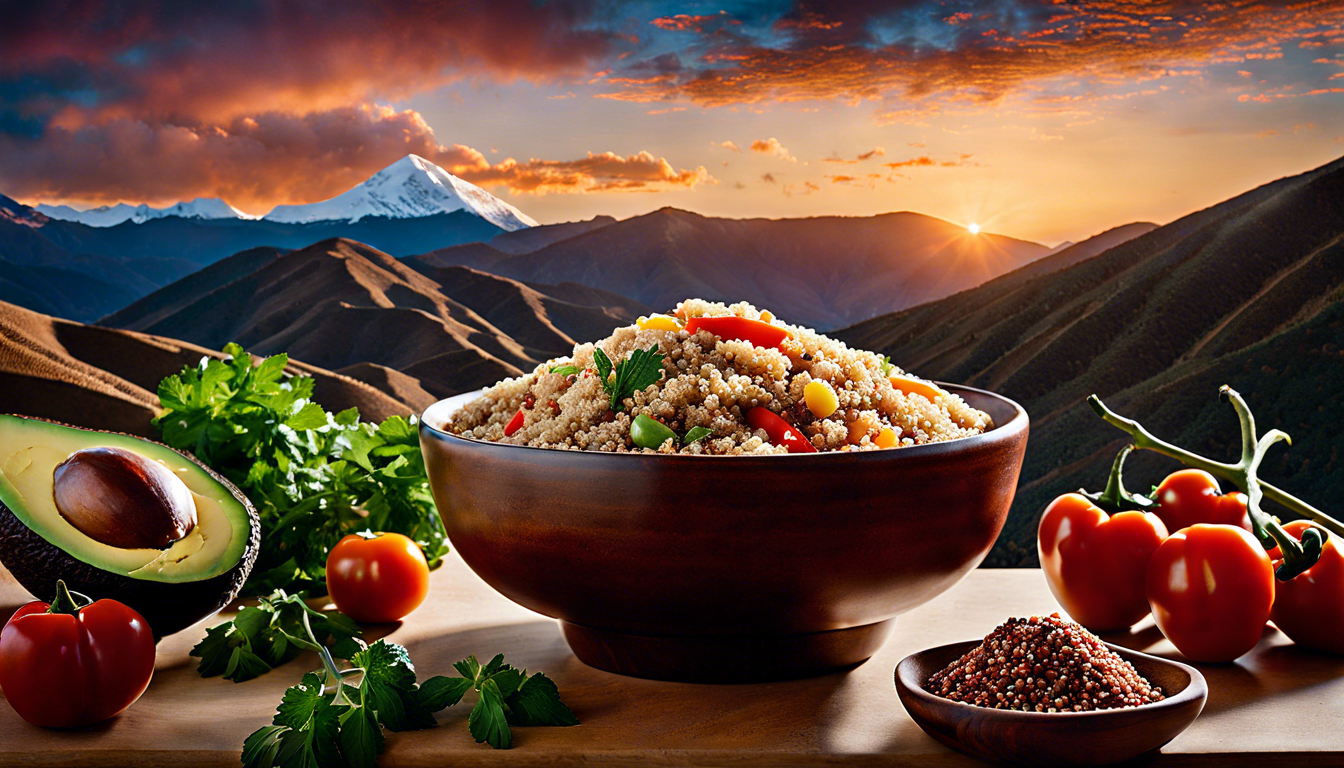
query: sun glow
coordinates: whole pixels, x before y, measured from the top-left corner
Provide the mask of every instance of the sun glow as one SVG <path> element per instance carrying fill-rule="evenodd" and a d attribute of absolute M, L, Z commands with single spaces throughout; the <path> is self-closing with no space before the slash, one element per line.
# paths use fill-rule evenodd
<path fill-rule="evenodd" d="M 974 235 L 978 235 L 980 231 L 980 225 L 977 223 L 970 223 L 967 228 L 970 234 Z"/>

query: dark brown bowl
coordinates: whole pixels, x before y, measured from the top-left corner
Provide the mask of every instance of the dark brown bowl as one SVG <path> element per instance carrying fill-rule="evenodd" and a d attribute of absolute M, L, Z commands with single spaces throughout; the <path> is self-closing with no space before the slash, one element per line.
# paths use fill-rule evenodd
<path fill-rule="evenodd" d="M 1020 473 L 1028 432 L 1028 415 L 1018 404 L 989 392 L 941 384 L 992 416 L 997 426 L 984 434 L 958 440 L 883 451 L 722 457 L 599 453 L 534 448 L 460 438 L 441 430 L 452 413 L 475 393 L 434 404 L 423 416 L 420 434 L 432 490 L 453 546 L 469 566 L 494 589 L 527 608 L 561 620 L 565 637 L 579 659 L 601 669 L 634 676 L 685 681 L 769 680 L 818 674 L 863 663 L 882 645 L 894 617 L 943 593 L 983 560 L 1004 525 Z"/>
<path fill-rule="evenodd" d="M 978 640 L 937 647 L 908 656 L 896 666 L 895 683 L 900 698 L 910 716 L 925 732 L 949 747 L 978 758 L 1022 765 L 1099 765 L 1125 761 L 1162 747 L 1186 729 L 1199 715 L 1207 698 L 1207 685 L 1201 673 L 1192 666 L 1107 644 L 1168 697 L 1162 701 L 1137 707 L 1088 712 L 1042 713 L 989 709 L 950 700 L 922 689 L 929 677 L 979 644 Z"/>

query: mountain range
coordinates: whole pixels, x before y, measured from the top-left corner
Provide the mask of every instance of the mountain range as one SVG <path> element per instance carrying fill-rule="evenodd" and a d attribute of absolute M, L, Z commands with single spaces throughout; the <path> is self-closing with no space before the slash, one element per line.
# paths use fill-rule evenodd
<path fill-rule="evenodd" d="M 1263 431 L 1278 426 L 1294 437 L 1292 447 L 1276 447 L 1265 462 L 1262 477 L 1301 497 L 1328 504 L 1344 486 L 1338 447 L 1344 439 L 1344 300 L 1344 158 L 1307 173 L 1273 182 L 1081 259 L 1084 242 L 967 291 L 904 311 L 873 318 L 835 334 L 850 344 L 887 353 L 902 366 L 926 376 L 991 389 L 1021 402 L 1032 416 L 1032 431 L 1018 495 L 1008 524 L 988 562 L 999 565 L 1034 564 L 1034 530 L 1039 513 L 1055 495 L 1083 487 L 1099 490 L 1125 435 L 1100 421 L 1083 402 L 1098 393 L 1114 411 L 1141 420 L 1153 433 L 1220 460 L 1230 460 L 1238 451 L 1236 418 L 1215 394 L 1227 382 L 1247 396 Z M 1142 492 L 1176 464 L 1145 452 L 1130 460 L 1130 487 Z"/>
<path fill-rule="evenodd" d="M 451 247 L 419 256 L 411 261 L 421 267 L 466 266 L 527 282 L 574 282 L 620 294 L 664 310 L 686 297 L 731 301 L 747 300 L 801 324 L 823 329 L 845 326 L 884 312 L 905 308 L 969 288 L 1041 257 L 1049 251 L 1045 246 L 992 233 L 972 234 L 963 227 L 927 215 L 905 212 L 868 217 L 819 217 L 771 220 L 714 218 L 670 208 L 616 222 L 606 222 L 549 244 L 540 237 L 545 227 L 498 237 L 490 242 Z"/>
<path fill-rule="evenodd" d="M 488 385 L 570 351 L 576 342 L 603 336 L 649 309 L 624 298 L 577 286 L 533 286 L 464 268 L 445 268 L 428 277 L 386 253 L 355 241 L 334 238 L 299 250 L 253 249 L 222 260 L 196 274 L 157 291 L 102 320 L 101 325 L 175 337 L 215 350 L 234 340 L 255 354 L 291 353 L 295 358 L 374 384 L 418 410 L 443 397 Z"/>
<path fill-rule="evenodd" d="M 27 207 L 0 195 L 0 300 L 76 320 L 94 320 L 225 257 L 255 247 L 294 249 L 339 236 L 356 239 L 399 257 L 421 253 L 456 244 L 491 240 L 496 235 L 530 227 L 536 223 L 517 209 L 416 155 L 408 155 L 340 196 L 308 205 L 279 206 L 264 218 L 245 215 L 218 199 L 200 199 L 163 208 L 122 204 L 80 212 L 66 206 Z"/>

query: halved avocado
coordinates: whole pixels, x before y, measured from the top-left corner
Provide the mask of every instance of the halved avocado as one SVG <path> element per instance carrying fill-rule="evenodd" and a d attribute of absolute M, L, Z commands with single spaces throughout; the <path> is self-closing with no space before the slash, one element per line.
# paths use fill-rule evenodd
<path fill-rule="evenodd" d="M 53 598 L 57 579 L 63 579 L 70 589 L 95 599 L 110 598 L 134 608 L 147 620 L 156 637 L 172 634 L 222 609 L 235 598 L 251 571 L 260 543 L 260 521 L 250 502 L 235 486 L 189 455 L 156 442 L 129 435 L 85 429 L 29 417 L 0 414 L 0 561 L 29 592 L 43 601 Z M 174 519 L 156 527 L 152 518 L 172 514 Z"/>

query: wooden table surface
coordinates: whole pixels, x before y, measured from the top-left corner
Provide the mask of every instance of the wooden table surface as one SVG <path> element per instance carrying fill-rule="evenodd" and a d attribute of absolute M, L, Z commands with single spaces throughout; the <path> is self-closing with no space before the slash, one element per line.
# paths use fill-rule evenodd
<path fill-rule="evenodd" d="M 892 684 L 895 663 L 915 650 L 982 636 L 1008 616 L 1052 612 L 1057 609 L 1038 570 L 980 570 L 939 598 L 899 619 L 893 637 L 871 661 L 848 673 L 782 683 L 723 686 L 677 684 L 627 678 L 587 668 L 569 653 L 555 622 L 514 605 L 484 584 L 454 556 L 433 576 L 429 601 L 389 636 L 408 647 L 422 679 L 451 671 L 451 663 L 472 653 L 483 659 L 502 651 L 512 664 L 549 674 L 583 724 L 573 728 L 515 728 L 514 749 L 500 752 L 474 742 L 466 730 L 467 702 L 440 713 L 438 729 L 390 735 L 379 766 L 760 765 L 910 765 L 931 766 L 975 764 L 927 737 L 905 714 Z M 27 725 L 7 706 L 0 706 L 0 765 L 237 766 L 244 737 L 271 719 L 284 689 L 319 663 L 307 655 L 261 678 L 240 684 L 197 677 L 188 650 L 204 633 L 205 622 L 161 642 L 154 681 L 140 701 L 117 719 L 84 730 L 56 733 Z M 1344 659 L 1297 649 L 1271 628 L 1257 649 L 1234 665 L 1202 665 L 1211 692 L 1200 720 L 1151 760 L 1162 765 L 1266 763 L 1264 753 L 1277 753 L 1273 765 L 1344 765 Z M 1134 633 L 1112 641 L 1165 656 L 1176 653 L 1148 621 Z M 0 619 L 30 598 L 0 570 Z"/>

